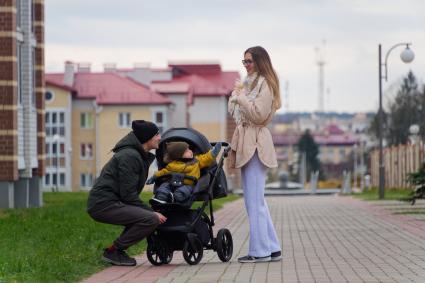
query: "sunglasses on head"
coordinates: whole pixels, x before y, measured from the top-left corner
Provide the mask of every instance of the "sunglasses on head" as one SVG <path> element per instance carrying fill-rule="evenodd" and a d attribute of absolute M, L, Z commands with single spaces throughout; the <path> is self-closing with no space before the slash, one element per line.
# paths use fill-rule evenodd
<path fill-rule="evenodd" d="M 246 65 L 251 64 L 254 62 L 252 60 L 248 59 L 244 60 L 242 60 L 243 65 Z"/>

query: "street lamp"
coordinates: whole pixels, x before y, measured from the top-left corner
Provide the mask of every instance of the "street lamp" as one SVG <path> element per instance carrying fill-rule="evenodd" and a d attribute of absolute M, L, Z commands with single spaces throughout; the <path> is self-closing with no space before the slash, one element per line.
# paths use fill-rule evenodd
<path fill-rule="evenodd" d="M 383 120 L 382 97 L 382 80 L 384 77 L 386 82 L 388 78 L 388 69 L 387 62 L 390 52 L 395 48 L 399 46 L 406 46 L 402 53 L 400 55 L 401 60 L 405 63 L 409 63 L 413 61 L 414 57 L 414 53 L 409 47 L 410 43 L 398 43 L 390 48 L 387 52 L 385 58 L 384 64 L 382 64 L 381 45 L 380 43 L 378 47 L 379 55 L 379 99 L 378 122 L 379 154 L 379 199 L 383 199 L 385 192 L 385 168 L 383 160 Z M 384 66 L 385 74 L 382 74 L 382 66 Z"/>

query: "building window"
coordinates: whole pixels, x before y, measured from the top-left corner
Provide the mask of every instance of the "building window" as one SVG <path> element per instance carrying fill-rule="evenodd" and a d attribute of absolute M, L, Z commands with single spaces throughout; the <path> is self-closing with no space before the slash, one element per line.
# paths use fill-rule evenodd
<path fill-rule="evenodd" d="M 131 124 L 131 113 L 126 112 L 123 112 L 119 113 L 119 127 L 124 128 L 129 128 Z"/>
<path fill-rule="evenodd" d="M 52 136 L 56 135 L 65 136 L 65 112 L 63 111 L 54 111 L 48 110 L 46 111 L 45 120 L 46 132 L 46 136 Z"/>
<path fill-rule="evenodd" d="M 340 156 L 341 160 L 344 160 L 346 158 L 346 154 L 345 149 L 340 149 L 339 152 L 340 152 Z"/>
<path fill-rule="evenodd" d="M 86 129 L 92 129 L 93 127 L 93 117 L 92 113 L 88 113 L 84 112 L 85 113 L 80 113 L 80 124 L 81 128 Z"/>
<path fill-rule="evenodd" d="M 334 159 L 334 150 L 332 148 L 328 148 L 327 153 L 327 158 L 329 161 L 333 161 Z"/>
<path fill-rule="evenodd" d="M 45 175 L 45 186 L 50 186 L 50 175 L 51 174 L 47 173 Z"/>
<path fill-rule="evenodd" d="M 21 5 L 21 1 L 23 0 L 17 0 L 16 3 L 16 7 L 17 11 L 16 16 L 16 20 L 17 28 L 19 29 L 21 26 L 21 11 L 22 13 Z"/>
<path fill-rule="evenodd" d="M 32 50 L 33 65 L 32 76 L 31 75 L 32 83 L 32 94 L 31 96 L 32 104 L 35 108 L 36 104 L 36 86 L 37 88 L 36 81 L 36 55 L 34 47 Z"/>
<path fill-rule="evenodd" d="M 22 68 L 23 61 L 22 60 L 22 44 L 18 43 L 17 44 L 17 69 L 18 67 L 17 74 L 17 82 L 18 88 L 17 86 L 18 98 L 18 103 L 21 104 L 22 104 L 23 97 L 22 92 Z M 17 3 L 18 6 L 21 6 L 19 5 L 21 4 Z"/>
<path fill-rule="evenodd" d="M 93 153 L 92 144 L 90 143 L 81 143 L 80 146 L 80 158 L 83 159 L 92 159 L 93 157 Z"/>
<path fill-rule="evenodd" d="M 159 130 L 160 133 L 162 134 L 164 130 L 165 126 L 165 115 L 163 111 L 155 111 L 153 116 L 153 122 L 158 126 Z"/>
<path fill-rule="evenodd" d="M 93 184 L 93 175 L 89 173 L 81 173 L 80 176 L 80 187 L 87 188 L 91 187 Z"/>
<path fill-rule="evenodd" d="M 46 91 L 45 94 L 45 98 L 46 102 L 48 102 L 52 101 L 54 96 L 52 92 L 50 91 Z"/>
<path fill-rule="evenodd" d="M 59 182 L 60 186 L 65 186 L 65 175 L 64 173 L 60 173 L 59 176 Z"/>
<path fill-rule="evenodd" d="M 32 24 L 31 29 L 34 34 L 35 31 L 35 24 L 34 26 L 35 20 L 35 1 L 33 1 L 35 0 L 31 1 L 31 22 Z"/>

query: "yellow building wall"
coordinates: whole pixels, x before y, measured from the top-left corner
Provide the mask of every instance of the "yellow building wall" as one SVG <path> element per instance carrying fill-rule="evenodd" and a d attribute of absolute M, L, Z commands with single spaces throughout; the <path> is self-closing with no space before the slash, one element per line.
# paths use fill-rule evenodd
<path fill-rule="evenodd" d="M 352 151 L 352 146 L 327 146 L 323 148 L 322 147 L 323 155 L 326 158 L 322 161 L 324 161 L 327 163 L 339 164 L 340 163 L 346 161 L 349 157 Z M 344 156 L 341 155 L 341 152 L 344 152 Z"/>
<path fill-rule="evenodd" d="M 112 156 L 111 150 L 119 140 L 131 131 L 131 124 L 129 128 L 119 128 L 119 112 L 128 112 L 131 116 L 131 120 L 139 120 L 141 119 L 150 121 L 152 118 L 152 112 L 149 106 L 102 106 L 102 110 L 99 114 L 98 119 L 98 140 L 97 147 L 98 145 L 97 153 L 99 154 L 98 165 L 99 171 L 107 163 Z"/>
<path fill-rule="evenodd" d="M 70 107 L 71 101 L 70 96 L 70 92 L 56 87 L 47 85 L 46 90 L 52 92 L 53 94 L 53 99 L 49 101 L 47 99 L 45 102 L 45 106 L 46 108 L 53 107 L 62 108 L 66 108 Z"/>
<path fill-rule="evenodd" d="M 225 126 L 220 123 L 201 123 L 191 122 L 191 127 L 200 132 L 207 138 L 210 142 L 225 141 L 222 136 L 221 133 L 225 131 L 222 131 L 222 127 L 224 127 Z"/>
<path fill-rule="evenodd" d="M 292 130 L 294 129 L 293 124 L 279 123 L 277 123 L 273 125 L 273 132 L 277 134 L 281 134 L 287 132 L 288 130 Z"/>
<path fill-rule="evenodd" d="M 73 170 L 72 183 L 72 188 L 74 191 L 80 189 L 80 174 L 83 173 L 92 174 L 93 178 L 97 177 L 96 176 L 96 145 L 95 122 L 95 112 L 94 108 L 90 109 L 73 109 L 72 116 L 72 166 Z M 81 156 L 81 143 L 92 144 L 92 153 L 93 157 L 90 159 L 83 159 L 79 156 Z M 92 115 L 93 127 L 91 128 L 81 128 L 81 113 L 89 113 Z"/>

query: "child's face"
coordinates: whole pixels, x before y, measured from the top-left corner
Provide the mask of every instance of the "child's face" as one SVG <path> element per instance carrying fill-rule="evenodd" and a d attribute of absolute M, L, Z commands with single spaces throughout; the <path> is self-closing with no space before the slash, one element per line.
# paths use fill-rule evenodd
<path fill-rule="evenodd" d="M 182 157 L 185 158 L 193 158 L 193 154 L 192 149 L 191 151 L 188 147 L 188 150 L 187 148 L 185 152 L 184 152 Z"/>

